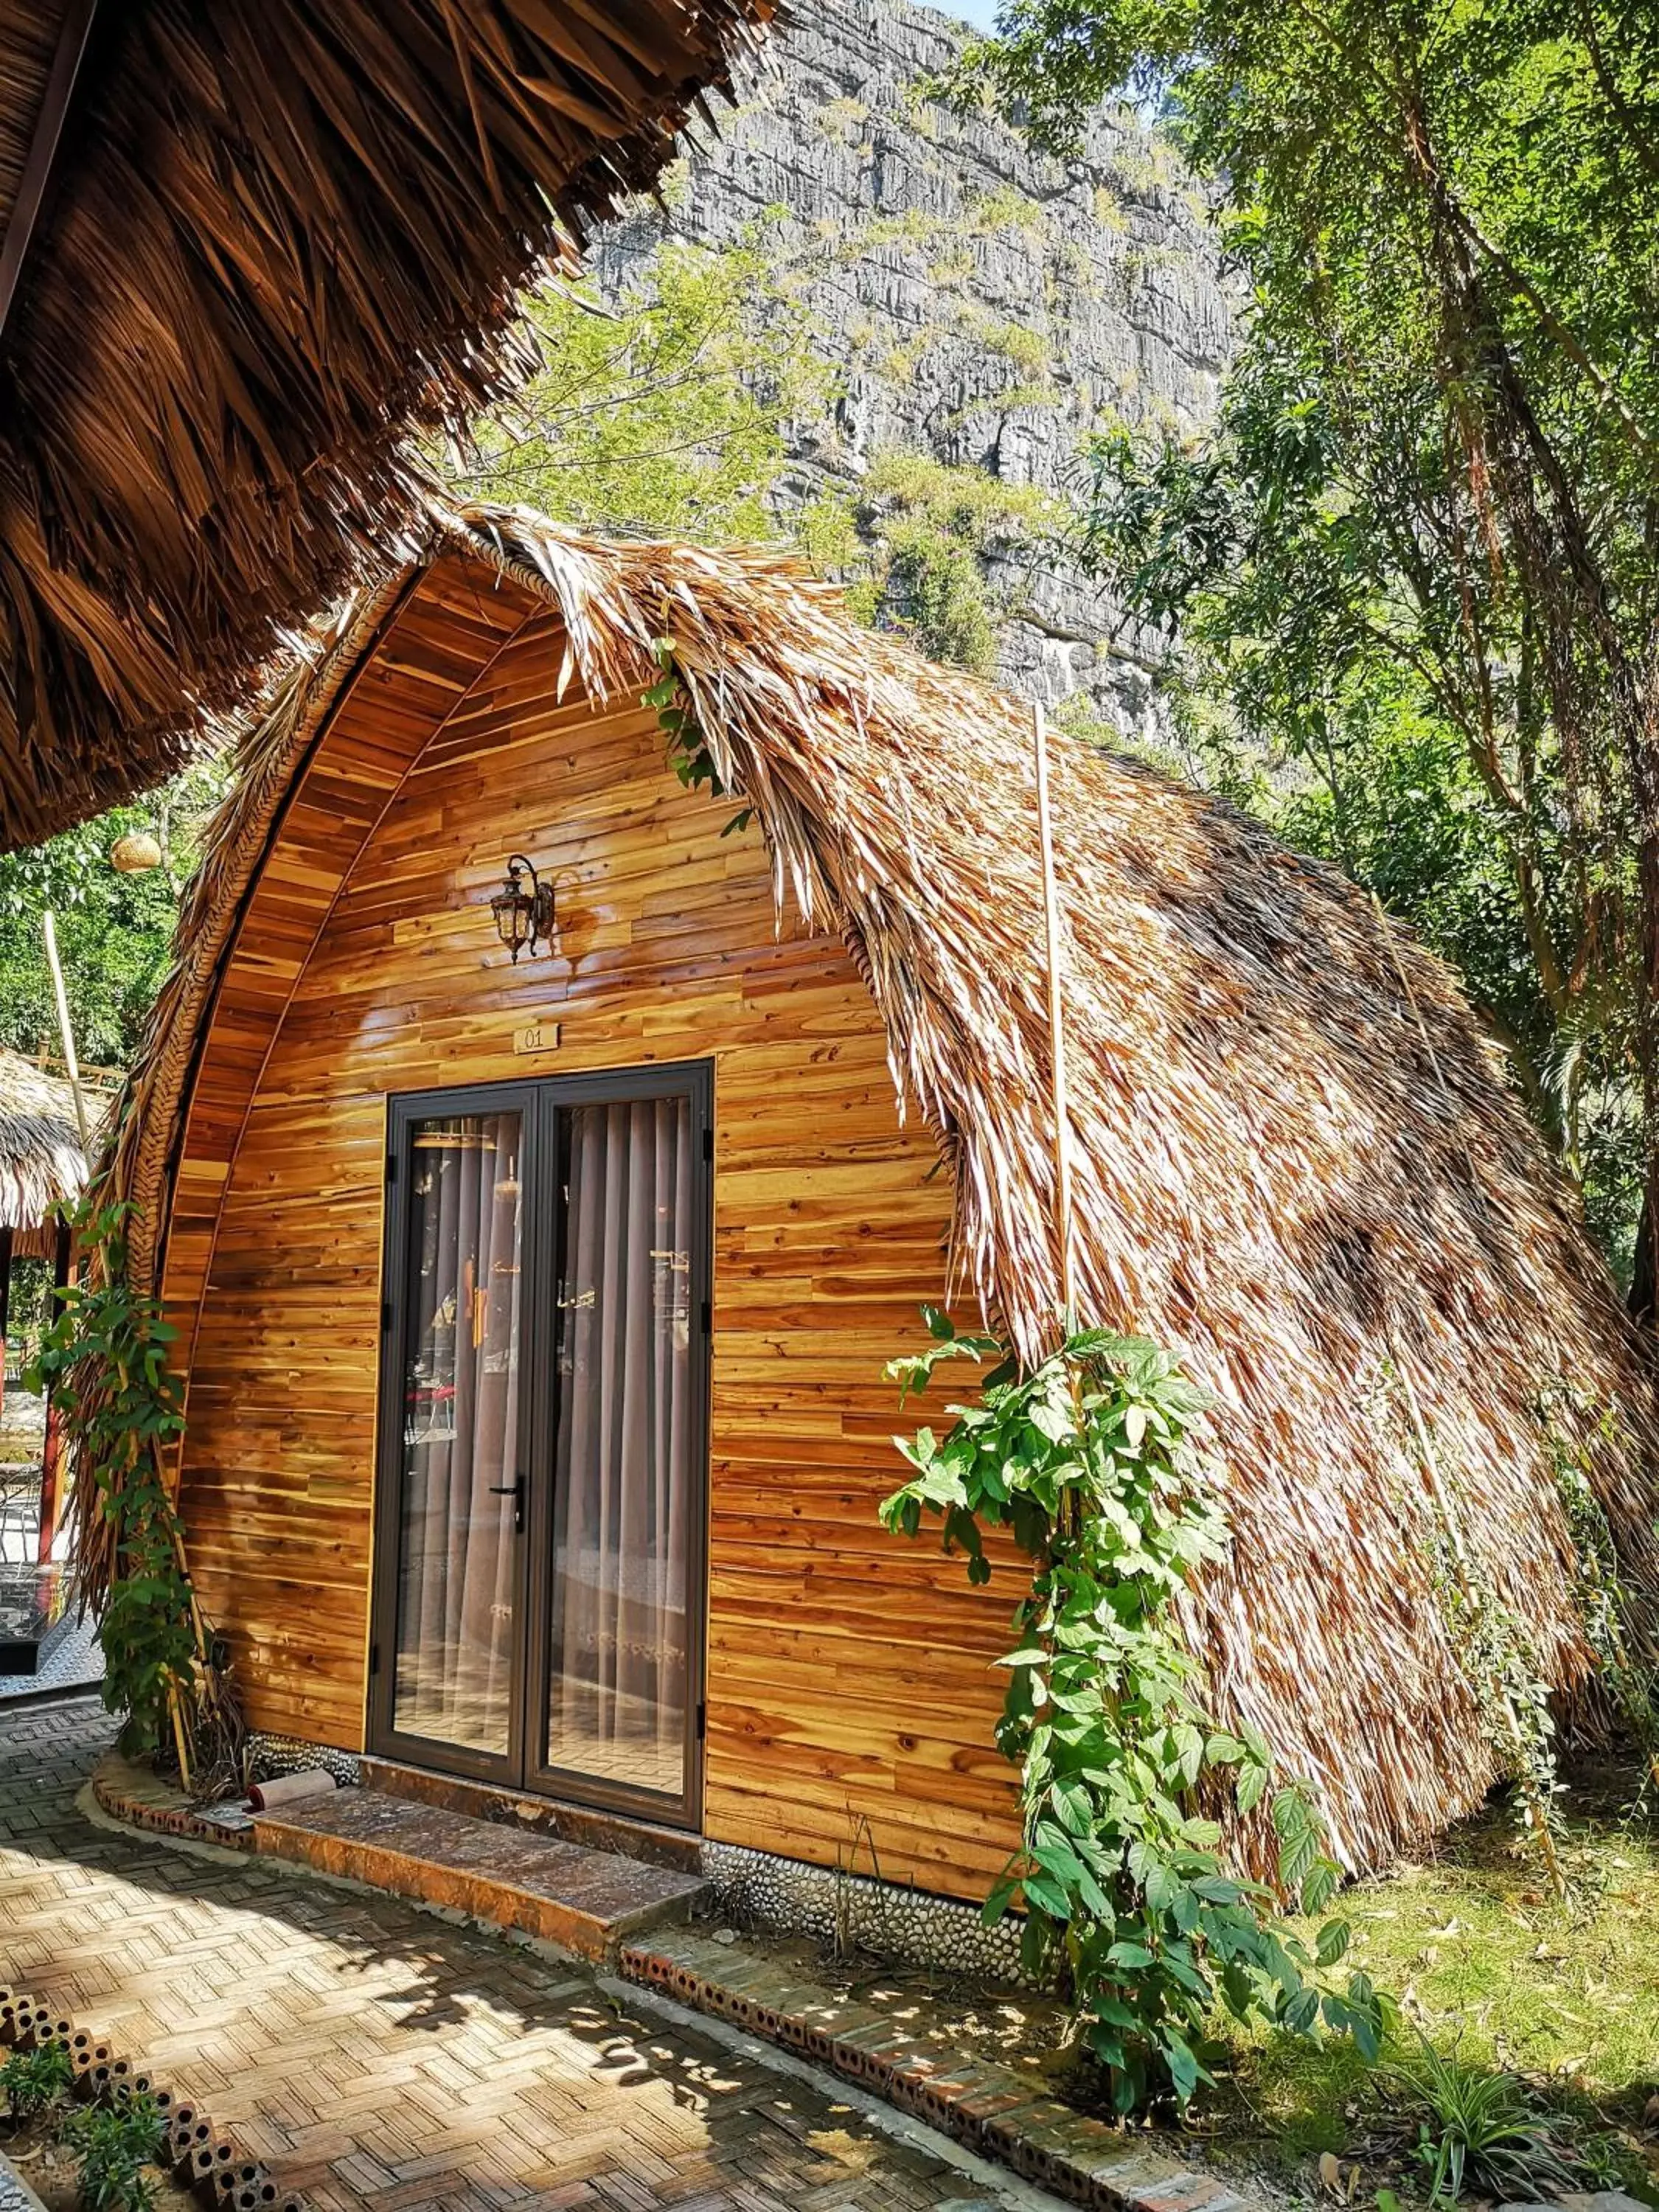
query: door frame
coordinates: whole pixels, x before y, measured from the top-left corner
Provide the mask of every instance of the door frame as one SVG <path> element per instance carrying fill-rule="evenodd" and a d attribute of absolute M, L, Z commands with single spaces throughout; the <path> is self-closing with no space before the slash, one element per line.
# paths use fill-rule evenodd
<path fill-rule="evenodd" d="M 421 1121 L 516 1110 L 520 1114 L 520 1434 L 523 1437 L 531 1402 L 527 1376 L 540 1340 L 536 1326 L 544 1264 L 533 1249 L 528 1209 L 542 1122 L 533 1082 L 512 1080 L 387 1096 L 383 1167 L 384 1207 L 369 1625 L 366 1743 L 370 1754 L 507 1788 L 523 1767 L 524 1633 L 528 1596 L 523 1543 L 515 1546 L 508 1750 L 503 1756 L 399 1730 L 395 1724 L 396 1655 L 402 1526 L 403 1385 L 407 1366 L 408 1317 L 404 1295 L 413 1177 L 412 1129 Z"/>
<path fill-rule="evenodd" d="M 711 1371 L 714 1231 L 714 1060 L 656 1062 L 386 1095 L 380 1326 L 374 1485 L 366 1740 L 370 1754 L 489 1784 L 700 1832 L 702 1808 L 711 1444 Z M 546 1691 L 547 1622 L 552 1568 L 553 1463 L 558 1424 L 557 1280 L 563 1254 L 565 1210 L 556 1180 L 558 1114 L 573 1105 L 679 1095 L 690 1102 L 695 1192 L 690 1258 L 691 1462 L 692 1484 L 686 1564 L 685 1791 L 680 1799 L 545 1765 L 539 1726 Z M 424 1119 L 516 1109 L 522 1113 L 520 1425 L 527 1486 L 525 1526 L 519 1540 L 510 1662 L 514 1683 L 507 1753 L 500 1756 L 399 1731 L 393 1723 L 401 1521 L 402 1390 L 407 1354 L 404 1284 L 410 1216 L 413 1126 Z M 538 1235 L 537 1205 L 550 1200 L 554 1235 Z"/>

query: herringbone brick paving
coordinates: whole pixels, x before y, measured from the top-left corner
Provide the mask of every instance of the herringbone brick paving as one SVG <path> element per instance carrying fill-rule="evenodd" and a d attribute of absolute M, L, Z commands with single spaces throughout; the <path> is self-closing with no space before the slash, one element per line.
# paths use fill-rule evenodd
<path fill-rule="evenodd" d="M 113 1726 L 94 1702 L 0 1713 L 0 1979 L 48 1996 L 208 2111 L 289 2185 L 337 2212 L 367 2204 L 399 2212 L 943 2212 L 992 2211 L 994 2199 L 928 2150 L 894 2141 L 834 2091 L 789 2078 L 700 2035 L 617 2006 L 586 1972 L 426 1916 L 390 1897 L 340 1890 L 267 1861 L 204 1862 L 157 1839 L 94 1829 L 73 1802 Z"/>

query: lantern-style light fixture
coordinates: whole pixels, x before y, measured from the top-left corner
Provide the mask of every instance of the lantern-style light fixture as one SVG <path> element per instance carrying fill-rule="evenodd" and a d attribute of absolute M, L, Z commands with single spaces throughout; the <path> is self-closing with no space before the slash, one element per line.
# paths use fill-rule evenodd
<path fill-rule="evenodd" d="M 116 840 L 109 852 L 110 865 L 116 872 L 125 875 L 146 872 L 161 866 L 163 859 L 161 846 L 157 839 L 146 830 L 128 831 Z"/>
<path fill-rule="evenodd" d="M 521 951 L 527 947 L 533 955 L 539 942 L 550 945 L 554 921 L 554 893 L 551 884 L 542 883 L 533 865 L 521 854 L 510 856 L 502 890 L 489 902 L 501 941 L 510 950 L 514 965 Z"/>

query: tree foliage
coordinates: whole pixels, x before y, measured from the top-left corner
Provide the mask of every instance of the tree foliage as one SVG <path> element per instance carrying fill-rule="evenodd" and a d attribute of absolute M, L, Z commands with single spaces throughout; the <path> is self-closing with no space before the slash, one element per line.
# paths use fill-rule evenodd
<path fill-rule="evenodd" d="M 77 1052 L 87 1063 L 119 1066 L 129 1057 L 170 957 L 180 889 L 193 866 L 202 822 L 222 790 L 226 770 L 221 762 L 206 760 L 155 792 L 37 847 L 0 855 L 0 1042 L 22 1052 L 58 1054 L 60 1042 L 42 932 L 43 912 L 52 909 Z M 162 865 L 143 874 L 121 875 L 110 866 L 109 854 L 118 838 L 131 831 L 149 831 L 162 847 Z"/>
<path fill-rule="evenodd" d="M 830 375 L 794 299 L 792 270 L 758 230 L 750 243 L 719 253 L 670 241 L 657 247 L 616 301 L 605 301 L 592 281 L 540 291 L 527 305 L 544 364 L 509 408 L 477 427 L 477 452 L 457 461 L 457 485 L 479 496 L 525 503 L 575 525 L 710 539 L 773 536 L 776 527 L 769 498 L 785 461 L 785 422 L 822 406 Z"/>
<path fill-rule="evenodd" d="M 128 1206 L 119 1204 L 80 1223 L 85 1273 L 59 1294 L 59 1309 L 27 1379 L 27 1388 L 48 1393 L 61 1418 L 83 1509 L 100 1528 L 111 1571 L 100 1615 L 100 1638 L 106 1661 L 101 1691 L 110 1711 L 125 1715 L 129 1741 L 147 1749 L 166 1749 L 194 1707 L 200 1629 L 184 1563 L 182 1531 L 166 1476 L 167 1457 L 183 1431 L 182 1390 L 168 1364 L 168 1346 L 177 1334 L 163 1318 L 159 1301 L 132 1291 L 125 1268 Z"/>
<path fill-rule="evenodd" d="M 1330 859 L 1416 927 L 1460 972 L 1477 1010 L 1504 1046 L 1542 1130 L 1583 1185 L 1593 1225 L 1627 1272 L 1641 1193 L 1632 967 L 1625 944 L 1597 940 L 1610 908 L 1626 914 L 1634 885 L 1629 849 L 1607 835 L 1593 851 L 1576 844 L 1562 808 L 1563 763 L 1523 649 L 1507 741 L 1491 743 L 1489 708 L 1507 672 L 1473 662 L 1449 563 L 1415 557 L 1431 522 L 1455 499 L 1437 453 L 1415 486 L 1378 441 L 1347 435 L 1309 363 L 1256 343 L 1235 367 L 1215 438 L 1200 451 L 1109 435 L 1092 448 L 1083 544 L 1090 564 L 1110 577 L 1131 611 L 1164 630 L 1170 647 L 1160 683 L 1194 773 L 1267 820 L 1292 845 Z M 1427 520 L 1403 549 L 1398 526 L 1408 498 Z"/>
<path fill-rule="evenodd" d="M 811 559 L 847 586 L 849 602 L 866 622 L 902 630 L 928 658 L 979 674 L 989 674 L 995 660 L 997 622 L 1006 611 L 987 580 L 992 562 L 1018 574 L 1033 564 L 1040 550 L 1062 542 L 1073 519 L 1064 503 L 1034 485 L 1006 482 L 973 465 L 944 463 L 932 455 L 886 452 L 874 455 L 856 495 L 823 495 L 807 507 L 797 523 L 797 536 Z"/>
<path fill-rule="evenodd" d="M 1183 681 L 1193 726 L 1249 739 L 1273 781 L 1272 805 L 1395 898 L 1463 969 L 1479 1002 L 1510 1047 L 1541 1121 L 1612 1222 L 1623 1184 L 1645 1194 L 1634 1300 L 1652 1309 L 1652 1213 L 1659 1188 L 1659 17 L 1606 0 L 1473 0 L 1450 9 L 1413 1 L 1016 0 L 969 70 L 1063 144 L 1091 101 L 1126 84 L 1163 103 L 1189 158 L 1224 179 L 1228 245 L 1250 289 L 1246 341 L 1212 450 L 1103 448 L 1097 457 L 1094 553 L 1146 611 L 1190 632 Z"/>

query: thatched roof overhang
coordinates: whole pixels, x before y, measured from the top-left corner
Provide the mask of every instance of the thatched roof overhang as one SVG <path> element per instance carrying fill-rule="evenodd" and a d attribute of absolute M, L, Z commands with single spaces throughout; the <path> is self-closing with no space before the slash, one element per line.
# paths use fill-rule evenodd
<path fill-rule="evenodd" d="M 76 1200 L 88 1181 L 88 1166 L 80 1138 L 74 1097 L 69 1082 L 46 1073 L 13 1051 L 0 1048 L 0 1230 L 9 1231 L 13 1255 L 42 1256 L 51 1250 L 53 1231 L 49 1218 L 55 1205 Z"/>
<path fill-rule="evenodd" d="M 1451 1650 L 1422 1439 L 1425 1433 L 1474 1568 L 1534 1639 L 1540 1673 L 1571 1699 L 1592 1664 L 1575 1601 L 1573 1552 L 1539 1402 L 1562 1377 L 1612 1422 L 1562 1409 L 1629 1563 L 1651 1578 L 1659 1429 L 1653 1361 L 1449 973 L 1342 878 L 1279 847 L 1257 823 L 1139 765 L 1057 735 L 1054 780 L 1078 1183 L 1078 1273 L 1085 1315 L 1165 1341 L 1215 1395 L 1211 1438 L 1236 1536 L 1231 1560 L 1194 1595 L 1188 1623 L 1222 1706 L 1261 1725 L 1286 1767 L 1317 1783 L 1347 1858 L 1370 1863 L 1480 1802 L 1497 1769 L 1489 1732 Z M 441 521 L 425 559 L 476 574 L 481 638 L 545 627 L 549 684 L 623 698 L 654 679 L 653 641 L 668 635 L 723 781 L 753 808 L 771 853 L 779 902 L 843 937 L 884 1021 L 899 1099 L 933 1128 L 954 1177 L 957 1269 L 1028 1353 L 1051 1341 L 1057 1291 L 1042 901 L 1028 710 L 854 625 L 834 593 L 772 554 L 594 541 L 495 509 Z M 289 672 L 242 741 L 242 772 L 216 826 L 125 1107 L 111 1182 L 143 1207 L 134 1253 L 159 1282 L 157 1237 L 216 998 L 246 951 L 233 1062 L 257 1079 L 246 1025 L 264 997 L 273 1035 L 283 1008 L 257 941 L 261 890 L 314 872 L 301 819 L 311 778 L 325 804 L 330 720 L 355 686 L 398 659 L 397 623 L 426 580 L 416 561 L 346 608 Z M 216 1092 L 210 1118 L 222 1127 L 235 1103 Z"/>
<path fill-rule="evenodd" d="M 514 298 L 546 260 L 657 178 L 688 115 L 772 11 L 769 0 L 12 0 L 0 30 L 0 848 L 36 841 L 156 780 L 181 762 L 198 711 L 230 708 L 292 623 L 337 592 L 409 527 L 422 493 L 408 435 L 457 430 L 526 365 Z"/>

